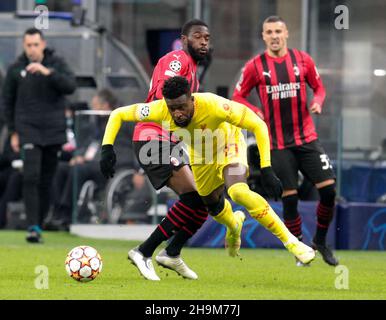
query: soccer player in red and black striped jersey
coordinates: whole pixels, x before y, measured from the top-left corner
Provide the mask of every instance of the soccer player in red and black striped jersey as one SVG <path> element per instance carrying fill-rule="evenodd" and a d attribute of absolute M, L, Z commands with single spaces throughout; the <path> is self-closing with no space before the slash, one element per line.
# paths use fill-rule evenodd
<path fill-rule="evenodd" d="M 268 127 L 271 140 L 272 167 L 282 182 L 284 190 L 282 196 L 284 221 L 291 232 L 302 240 L 301 217 L 297 211 L 298 201 L 298 170 L 317 187 L 320 197 L 320 201 L 317 208 L 317 225 L 313 243 L 314 248 L 321 253 L 325 262 L 331 265 L 337 265 L 338 261 L 331 250 L 326 244 L 326 235 L 333 216 L 336 195 L 335 186 L 335 177 L 327 155 L 321 145 L 310 113 L 320 114 L 325 97 L 325 90 L 321 78 L 311 57 L 305 52 L 287 47 L 288 31 L 285 21 L 277 16 L 270 16 L 264 21 L 262 34 L 266 47 L 265 52 L 254 57 L 245 64 L 240 78 L 233 93 L 233 100 L 247 105 L 264 119 Z M 247 98 L 253 88 L 256 88 L 261 104 L 261 109 L 248 102 Z M 308 84 L 313 91 L 313 99 L 308 107 L 306 88 Z"/>
<path fill-rule="evenodd" d="M 166 185 L 178 194 L 179 199 L 169 210 L 166 216 L 147 240 L 138 247 L 129 251 L 129 258 L 138 268 L 144 277 L 151 280 L 159 280 L 151 263 L 151 258 L 156 248 L 164 241 L 174 235 L 165 250 L 161 251 L 156 257 L 158 264 L 174 270 L 185 278 L 197 279 L 196 273 L 187 266 L 180 257 L 181 249 L 186 242 L 202 225 L 207 219 L 208 211 L 197 191 L 195 183 L 181 144 L 167 131 L 157 124 L 153 123 L 138 123 L 135 128 L 133 139 L 134 149 L 140 165 L 147 175 L 154 188 L 158 190 Z M 187 22 L 182 28 L 181 33 L 182 49 L 173 51 L 160 58 L 153 72 L 148 96 L 146 102 L 163 99 L 162 90 L 164 82 L 168 79 L 175 76 L 183 76 L 189 81 L 191 92 L 198 92 L 199 82 L 197 76 L 197 67 L 200 61 L 206 59 L 209 52 L 209 44 L 210 34 L 207 24 L 200 20 L 194 19 Z"/>

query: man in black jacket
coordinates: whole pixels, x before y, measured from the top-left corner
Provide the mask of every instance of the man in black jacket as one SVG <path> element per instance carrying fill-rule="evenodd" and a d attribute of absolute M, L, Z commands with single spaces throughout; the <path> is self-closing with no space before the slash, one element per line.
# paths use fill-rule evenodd
<path fill-rule="evenodd" d="M 73 93 L 77 87 L 74 76 L 64 61 L 55 55 L 52 50 L 46 48 L 46 43 L 42 32 L 34 27 L 24 32 L 23 44 L 24 52 L 8 70 L 3 89 L 6 121 L 11 138 L 12 149 L 16 152 L 20 150 L 24 164 L 23 194 L 29 227 L 26 240 L 30 242 L 41 242 L 41 224 L 49 208 L 50 199 L 49 194 L 53 176 L 57 165 L 57 155 L 62 144 L 66 142 L 65 102 L 64 95 Z"/>

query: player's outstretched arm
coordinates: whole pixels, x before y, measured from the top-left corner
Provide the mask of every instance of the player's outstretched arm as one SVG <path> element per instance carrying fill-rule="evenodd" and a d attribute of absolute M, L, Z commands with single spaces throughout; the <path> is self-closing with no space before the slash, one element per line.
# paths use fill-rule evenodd
<path fill-rule="evenodd" d="M 165 110 L 165 106 L 163 100 L 157 100 L 150 103 L 139 103 L 131 105 L 118 108 L 113 111 L 110 115 L 108 122 L 106 126 L 104 135 L 102 145 L 106 145 L 108 144 L 113 145 L 116 137 L 119 131 L 123 121 L 132 122 L 151 122 L 162 123 L 162 120 L 167 112 L 167 107 Z"/>
<path fill-rule="evenodd" d="M 123 107 L 116 109 L 110 114 L 108 122 L 106 126 L 102 144 L 100 163 L 100 169 L 103 175 L 107 179 L 114 177 L 115 169 L 116 157 L 113 146 L 116 137 L 121 127 L 122 121 L 135 121 L 135 113 L 137 105 L 132 105 Z"/>
<path fill-rule="evenodd" d="M 116 137 L 121 127 L 123 121 L 130 121 L 135 122 L 137 121 L 136 116 L 137 104 L 133 104 L 135 105 L 131 105 L 118 108 L 112 111 L 110 115 L 105 129 L 102 145 L 108 144 L 113 145 Z"/>
<path fill-rule="evenodd" d="M 157 104 L 163 103 L 158 100 L 148 104 L 141 103 L 118 108 L 111 112 L 105 130 L 102 145 L 100 164 L 100 168 L 102 173 L 107 179 L 114 176 L 114 168 L 116 161 L 116 157 L 113 146 L 117 135 L 121 127 L 123 121 L 132 122 L 158 122 L 162 117 L 163 108 L 157 108 Z"/>

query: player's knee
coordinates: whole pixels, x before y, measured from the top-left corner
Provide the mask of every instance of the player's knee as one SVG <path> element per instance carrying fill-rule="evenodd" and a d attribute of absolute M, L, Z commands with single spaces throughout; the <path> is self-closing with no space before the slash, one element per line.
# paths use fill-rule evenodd
<path fill-rule="evenodd" d="M 320 197 L 320 202 L 324 205 L 329 207 L 333 207 L 335 203 L 336 193 L 336 185 L 334 182 L 333 184 L 323 187 L 319 189 L 318 190 Z"/>
<path fill-rule="evenodd" d="M 195 192 L 190 192 L 182 194 L 179 197 L 181 202 L 185 205 L 193 209 L 206 207 L 202 199 L 196 190 Z"/>
<path fill-rule="evenodd" d="M 231 199 L 236 203 L 241 205 L 245 205 L 244 203 L 246 199 L 246 195 L 251 192 L 248 185 L 245 183 L 238 183 L 234 184 L 228 188 L 228 193 Z"/>
<path fill-rule="evenodd" d="M 237 183 L 228 188 L 228 193 L 231 199 L 236 203 L 245 207 L 250 213 L 252 216 L 254 213 L 258 214 L 266 209 L 268 205 L 267 201 L 262 197 L 258 194 L 252 191 L 246 183 Z"/>
<path fill-rule="evenodd" d="M 268 204 L 265 199 L 256 193 L 250 190 L 249 186 L 245 183 L 237 183 L 228 188 L 228 193 L 231 199 L 236 203 L 245 207 L 248 211 L 252 217 L 257 216 L 267 208 Z"/>
<path fill-rule="evenodd" d="M 207 204 L 207 207 L 211 216 L 216 216 L 221 212 L 222 212 L 225 206 L 225 199 L 223 193 L 219 199 L 220 200 L 214 203 Z"/>

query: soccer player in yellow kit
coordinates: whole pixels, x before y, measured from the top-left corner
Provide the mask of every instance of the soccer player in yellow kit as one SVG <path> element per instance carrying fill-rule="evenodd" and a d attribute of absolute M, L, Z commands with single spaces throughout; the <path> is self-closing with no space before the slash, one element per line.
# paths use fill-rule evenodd
<path fill-rule="evenodd" d="M 210 93 L 190 93 L 188 81 L 184 78 L 176 76 L 165 81 L 163 92 L 164 99 L 151 102 L 134 104 L 116 109 L 111 113 L 105 132 L 102 145 L 101 170 L 106 175 L 113 170 L 116 158 L 113 148 L 114 141 L 123 121 L 146 121 L 159 123 L 178 136 L 182 136 L 183 140 L 189 147 L 191 167 L 198 191 L 214 219 L 227 227 L 226 242 L 230 256 L 238 255 L 241 242 L 240 238 L 242 226 L 245 216 L 242 211 L 233 212 L 231 205 L 223 196 L 225 186 L 230 197 L 234 202 L 245 207 L 251 216 L 283 242 L 284 246 L 300 260 L 304 263 L 310 263 L 315 257 L 315 251 L 293 236 L 265 199 L 258 194 L 250 190 L 246 182 L 248 165 L 245 141 L 241 129 L 245 129 L 254 133 L 257 141 L 260 153 L 263 183 L 267 189 L 277 197 L 281 195 L 282 190 L 280 182 L 271 169 L 270 156 L 270 146 L 267 126 L 259 117 L 246 106 Z"/>

